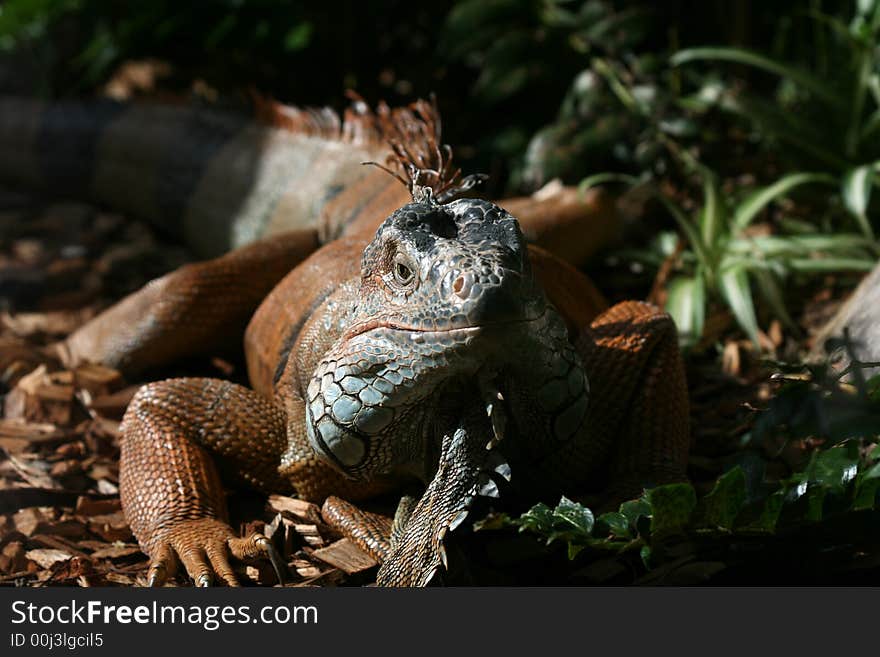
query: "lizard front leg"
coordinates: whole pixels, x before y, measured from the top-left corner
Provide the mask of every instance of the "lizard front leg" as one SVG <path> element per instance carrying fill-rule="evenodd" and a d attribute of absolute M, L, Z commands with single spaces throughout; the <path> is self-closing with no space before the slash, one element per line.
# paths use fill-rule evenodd
<path fill-rule="evenodd" d="M 189 378 L 160 381 L 143 386 L 135 396 L 123 419 L 120 470 L 120 491 L 125 515 L 142 548 L 150 556 L 149 585 L 161 585 L 182 562 L 188 574 L 200 586 L 210 585 L 216 573 L 230 585 L 238 585 L 228 557 L 239 559 L 269 556 L 280 576 L 284 568 L 267 539 L 258 533 L 241 539 L 229 528 L 225 499 L 220 477 L 220 470 L 259 489 L 281 491 L 291 486 L 276 473 L 280 457 L 287 445 L 285 411 L 276 404 L 241 386 L 215 379 Z"/>
<path fill-rule="evenodd" d="M 393 521 L 390 526 L 383 517 L 365 511 L 337 497 L 328 498 L 321 513 L 343 533 L 381 562 L 376 582 L 382 586 L 426 586 L 440 569 L 448 565 L 444 543 L 446 534 L 460 524 L 468 514 L 472 501 L 477 495 L 498 496 L 498 489 L 492 477 L 509 478 L 509 467 L 502 456 L 489 446 L 492 442 L 493 430 L 485 409 L 476 403 L 462 409 L 462 415 L 454 427 L 441 436 L 439 460 L 436 471 L 419 498 L 407 495 L 402 497 Z"/>
<path fill-rule="evenodd" d="M 384 477 L 366 483 L 349 480 L 313 452 L 306 437 L 304 403 L 293 393 L 270 400 L 245 387 L 216 379 L 184 378 L 151 383 L 140 389 L 127 409 L 122 426 L 123 437 L 120 462 L 120 490 L 125 513 L 133 532 L 151 559 L 148 581 L 158 585 L 175 572 L 179 560 L 196 583 L 210 585 L 215 573 L 231 585 L 237 584 L 227 556 L 243 559 L 268 555 L 280 577 L 285 569 L 264 536 L 258 534 L 239 539 L 229 526 L 220 474 L 264 492 L 294 491 L 302 498 L 320 502 L 333 492 L 356 500 L 389 490 L 398 482 Z"/>
<path fill-rule="evenodd" d="M 670 316 L 651 304 L 629 300 L 614 306 L 597 317 L 581 335 L 576 345 L 582 356 L 591 383 L 591 441 L 608 450 L 609 462 L 605 500 L 610 505 L 639 495 L 645 487 L 686 480 L 686 467 L 689 449 L 689 401 L 683 362 L 679 351 L 676 327 Z"/>
<path fill-rule="evenodd" d="M 245 326 L 256 308 L 279 281 L 318 246 L 315 231 L 301 230 L 285 233 L 235 250 L 215 259 L 186 265 L 149 283 L 98 315 L 53 347 L 55 353 L 65 364 L 76 365 L 82 362 L 94 362 L 118 369 L 129 375 L 160 367 L 182 357 L 202 354 L 240 342 Z"/>

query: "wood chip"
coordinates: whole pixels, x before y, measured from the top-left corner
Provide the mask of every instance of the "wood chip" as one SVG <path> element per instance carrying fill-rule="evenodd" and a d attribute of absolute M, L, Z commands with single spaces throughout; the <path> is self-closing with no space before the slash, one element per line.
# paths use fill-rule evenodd
<path fill-rule="evenodd" d="M 126 575 L 119 573 L 110 572 L 106 574 L 105 579 L 109 582 L 117 584 L 126 586 L 130 586 L 134 584 L 134 580 L 130 577 Z"/>
<path fill-rule="evenodd" d="M 314 578 L 320 576 L 322 573 L 321 569 L 315 566 L 311 565 L 309 566 L 296 569 L 297 574 L 304 578 Z"/>
<path fill-rule="evenodd" d="M 344 577 L 344 573 L 338 569 L 330 569 L 319 574 L 303 580 L 303 581 L 292 584 L 293 587 L 320 586 L 332 586 L 338 584 Z"/>
<path fill-rule="evenodd" d="M 57 489 L 61 488 L 46 472 L 50 466 L 44 461 L 40 460 L 28 459 L 23 456 L 9 454 L 7 461 L 22 479 L 33 486 L 39 488 Z"/>
<path fill-rule="evenodd" d="M 88 405 L 91 410 L 106 418 L 121 420 L 125 411 L 134 395 L 141 386 L 129 386 L 113 393 L 105 394 L 93 398 Z"/>
<path fill-rule="evenodd" d="M 57 562 L 51 565 L 51 571 L 52 575 L 50 579 L 51 583 L 58 583 L 65 582 L 70 583 L 70 580 L 77 580 L 83 576 L 88 576 L 95 572 L 91 561 L 88 557 L 74 556 L 68 560 Z"/>
<path fill-rule="evenodd" d="M 35 395 L 38 389 L 49 382 L 46 364 L 42 364 L 29 374 L 19 380 L 17 388 L 29 395 Z"/>
<path fill-rule="evenodd" d="M 118 541 L 126 542 L 132 538 L 131 531 L 121 511 L 105 516 L 94 516 L 89 518 L 88 527 L 91 533 L 102 538 L 106 541 L 112 543 Z"/>
<path fill-rule="evenodd" d="M 21 418 L 9 419 L 5 418 L 0 420 L 0 437 L 19 438 L 37 444 L 63 440 L 69 436 L 68 432 L 58 429 L 54 424 L 34 422 L 30 422 Z"/>
<path fill-rule="evenodd" d="M 84 523 L 78 520 L 66 519 L 64 520 L 44 520 L 38 524 L 35 531 L 39 533 L 48 534 L 58 537 L 62 537 L 76 539 L 86 538 L 86 528 Z"/>
<path fill-rule="evenodd" d="M 82 557 L 88 559 L 88 555 L 80 550 L 71 542 L 60 537 L 47 534 L 35 534 L 29 541 L 30 544 L 37 545 L 45 548 L 58 550 L 67 553 L 72 556 Z"/>
<path fill-rule="evenodd" d="M 35 562 L 43 568 L 50 568 L 53 564 L 69 560 L 72 555 L 57 549 L 36 549 L 30 550 L 25 553 L 26 558 Z"/>
<path fill-rule="evenodd" d="M 13 541 L 4 546 L 0 554 L 0 571 L 7 574 L 24 570 L 27 565 L 27 560 L 25 554 L 24 542 L 19 541 Z"/>
<path fill-rule="evenodd" d="M 307 545 L 314 547 L 323 547 L 325 542 L 316 525 L 312 524 L 304 524 L 294 524 L 293 528 L 303 539 Z"/>
<path fill-rule="evenodd" d="M 17 531 L 26 536 L 31 536 L 36 530 L 39 524 L 44 521 L 44 515 L 37 509 L 33 508 L 30 508 L 19 511 L 13 515 L 13 522 Z"/>
<path fill-rule="evenodd" d="M 269 495 L 268 504 L 273 511 L 300 519 L 316 525 L 323 522 L 320 513 L 320 509 L 316 504 L 302 500 L 282 495 Z"/>
<path fill-rule="evenodd" d="M 372 568 L 378 565 L 377 561 L 349 539 L 344 538 L 328 546 L 314 551 L 311 556 L 340 569 L 350 575 Z"/>
<path fill-rule="evenodd" d="M 108 547 L 94 551 L 91 555 L 92 558 L 97 559 L 109 558 L 110 559 L 116 559 L 142 553 L 138 546 L 123 544 L 115 544 Z"/>
<path fill-rule="evenodd" d="M 74 386 L 59 380 L 48 373 L 45 364 L 19 380 L 15 388 L 8 394 L 4 404 L 5 418 L 20 418 L 31 421 L 48 422 L 63 426 L 69 425 L 74 417 Z"/>
<path fill-rule="evenodd" d="M 741 362 L 739 345 L 733 341 L 729 341 L 725 346 L 722 355 L 722 371 L 731 376 L 739 376 L 741 372 Z"/>
<path fill-rule="evenodd" d="M 100 479 L 97 483 L 98 490 L 101 494 L 108 495 L 116 495 L 119 493 L 118 486 L 109 481 L 105 479 Z"/>
<path fill-rule="evenodd" d="M 72 374 L 76 386 L 89 391 L 93 396 L 106 395 L 118 390 L 124 383 L 122 376 L 117 370 L 93 364 L 86 364 L 76 368 Z"/>
<path fill-rule="evenodd" d="M 22 337 L 29 337 L 35 335 L 63 336 L 73 332 L 94 315 L 94 310 L 88 307 L 78 310 L 61 310 L 44 313 L 17 313 L 13 315 L 6 313 L 0 314 L 0 323 L 16 335 Z"/>
<path fill-rule="evenodd" d="M 49 475 L 54 478 L 60 479 L 74 475 L 82 472 L 82 463 L 80 460 L 72 459 L 67 459 L 53 464 L 49 472 Z"/>
<path fill-rule="evenodd" d="M 259 583 L 260 573 L 259 569 L 251 565 L 247 565 L 245 568 L 245 573 L 248 578 L 255 584 Z"/>
<path fill-rule="evenodd" d="M 79 496 L 76 502 L 75 512 L 77 515 L 90 516 L 94 516 L 114 514 L 121 510 L 121 502 L 118 498 L 106 499 L 95 499 L 85 496 Z"/>
<path fill-rule="evenodd" d="M 64 490 L 50 489 L 38 487 L 20 487 L 0 490 L 0 513 L 12 512 L 31 507 L 72 506 L 75 502 L 78 496 L 76 492 Z"/>

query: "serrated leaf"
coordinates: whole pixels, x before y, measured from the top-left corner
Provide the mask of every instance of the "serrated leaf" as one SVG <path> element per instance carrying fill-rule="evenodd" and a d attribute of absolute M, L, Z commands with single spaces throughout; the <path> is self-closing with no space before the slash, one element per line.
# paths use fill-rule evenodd
<path fill-rule="evenodd" d="M 552 510 L 545 503 L 538 503 L 521 516 L 515 521 L 520 527 L 520 531 L 528 530 L 541 534 L 548 534 L 552 531 L 554 519 Z"/>
<path fill-rule="evenodd" d="M 590 536 L 595 523 L 594 516 L 591 510 L 563 496 L 562 496 L 559 503 L 553 512 L 553 517 L 556 522 L 555 526 L 568 526 L 569 530 L 573 528 L 576 532 L 582 534 L 585 539 Z"/>
<path fill-rule="evenodd" d="M 818 522 L 822 520 L 825 499 L 828 493 L 828 489 L 820 486 L 808 487 L 807 498 L 807 505 L 806 520 L 810 522 Z"/>
<path fill-rule="evenodd" d="M 753 450 L 744 450 L 732 455 L 731 459 L 735 465 L 733 466 L 743 471 L 746 493 L 746 503 L 753 503 L 765 499 L 766 491 L 764 483 L 767 463 L 766 459 L 757 452 Z"/>
<path fill-rule="evenodd" d="M 573 560 L 586 546 L 585 545 L 568 542 L 567 555 L 569 560 Z"/>
<path fill-rule="evenodd" d="M 719 478 L 712 490 L 704 499 L 705 509 L 705 526 L 728 530 L 732 528 L 737 516 L 744 506 L 747 494 L 745 472 L 738 466 L 733 468 Z"/>
<path fill-rule="evenodd" d="M 808 481 L 812 484 L 817 484 L 837 494 L 842 494 L 857 476 L 859 457 L 857 446 L 854 441 L 849 441 L 843 445 L 830 448 L 826 450 L 815 452 L 805 473 Z"/>
<path fill-rule="evenodd" d="M 491 513 L 484 518 L 473 522 L 473 531 L 486 531 L 499 530 L 513 525 L 520 526 L 518 519 L 512 519 L 507 513 Z"/>
<path fill-rule="evenodd" d="M 609 534 L 617 538 L 628 538 L 632 536 L 629 519 L 623 513 L 617 512 L 606 512 L 597 518 L 595 528 L 597 535 Z"/>
<path fill-rule="evenodd" d="M 696 505 L 696 494 L 694 488 L 688 483 L 679 483 L 656 487 L 648 491 L 647 497 L 652 509 L 650 529 L 652 537 L 665 536 L 682 532 L 689 522 Z"/>
<path fill-rule="evenodd" d="M 852 508 L 855 510 L 867 510 L 874 509 L 876 505 L 877 493 L 880 488 L 880 471 L 878 471 L 878 476 L 870 477 L 863 476 L 867 473 L 861 473 L 857 479 Z"/>
<path fill-rule="evenodd" d="M 638 499 L 626 501 L 621 504 L 619 508 L 620 514 L 624 516 L 632 527 L 636 527 L 639 517 L 650 517 L 651 513 L 651 506 L 647 499 L 646 494 Z"/>
<path fill-rule="evenodd" d="M 779 490 L 768 496 L 764 503 L 760 515 L 756 520 L 741 528 L 741 530 L 758 531 L 765 533 L 770 533 L 774 532 L 785 502 L 785 491 Z"/>

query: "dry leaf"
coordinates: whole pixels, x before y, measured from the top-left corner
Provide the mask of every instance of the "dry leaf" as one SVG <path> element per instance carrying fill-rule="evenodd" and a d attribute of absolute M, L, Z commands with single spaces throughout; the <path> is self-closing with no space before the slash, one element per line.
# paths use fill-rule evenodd
<path fill-rule="evenodd" d="M 43 568 L 50 568 L 53 564 L 69 560 L 72 555 L 57 549 L 36 549 L 30 550 L 25 553 L 26 558 L 35 562 Z"/>

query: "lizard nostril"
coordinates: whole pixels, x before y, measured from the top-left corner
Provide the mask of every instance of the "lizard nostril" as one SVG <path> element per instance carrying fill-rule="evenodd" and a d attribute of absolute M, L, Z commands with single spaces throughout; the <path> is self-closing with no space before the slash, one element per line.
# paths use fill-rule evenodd
<path fill-rule="evenodd" d="M 459 276 L 453 283 L 453 290 L 456 295 L 460 295 L 462 289 L 464 285 L 464 281 L 463 277 Z"/>

